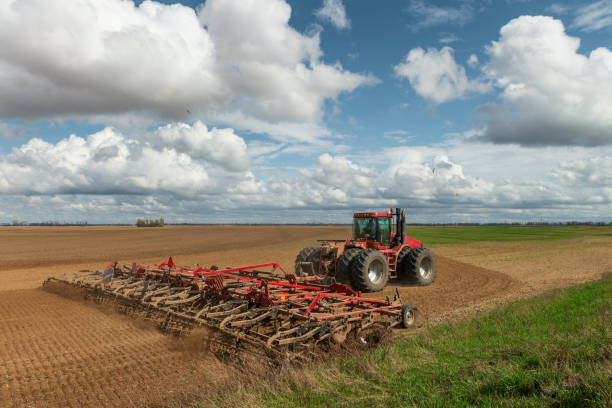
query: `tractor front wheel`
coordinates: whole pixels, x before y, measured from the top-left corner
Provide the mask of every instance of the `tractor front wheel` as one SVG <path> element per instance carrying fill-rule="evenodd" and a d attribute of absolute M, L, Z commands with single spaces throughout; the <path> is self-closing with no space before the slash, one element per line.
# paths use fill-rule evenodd
<path fill-rule="evenodd" d="M 298 276 L 302 276 L 315 275 L 319 272 L 320 257 L 321 251 L 320 247 L 304 247 L 299 253 L 296 258 L 294 267 L 295 269 L 295 274 Z M 312 264 L 312 269 L 305 267 L 300 264 L 303 262 L 308 262 Z"/>
<path fill-rule="evenodd" d="M 404 273 L 407 278 L 414 283 L 423 286 L 431 284 L 434 280 L 436 275 L 436 264 L 434 256 L 428 248 L 414 248 L 409 253 L 406 260 L 404 268 Z"/>
<path fill-rule="evenodd" d="M 352 261 L 352 274 L 354 287 L 358 290 L 365 292 L 376 292 L 382 290 L 387 284 L 389 277 L 389 268 L 385 255 L 379 251 L 372 249 L 367 249 L 360 252 L 358 256 Z"/>

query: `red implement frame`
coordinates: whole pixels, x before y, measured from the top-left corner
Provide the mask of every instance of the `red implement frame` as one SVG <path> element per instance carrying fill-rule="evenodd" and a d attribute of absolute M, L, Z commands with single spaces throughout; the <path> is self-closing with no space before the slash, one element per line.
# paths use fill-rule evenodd
<path fill-rule="evenodd" d="M 213 268 L 175 266 L 171 258 L 157 267 L 134 264 L 129 268 L 125 266 L 119 268 L 117 263 L 111 264 L 106 268 L 114 267 L 114 276 L 136 276 L 171 283 L 176 286 L 197 286 L 200 290 L 217 291 L 218 295 L 226 299 L 246 299 L 260 307 L 281 306 L 294 318 L 316 321 L 346 318 L 350 321 L 360 320 L 363 316 L 400 315 L 402 306 L 400 302 L 392 304 L 387 300 L 362 297 L 361 292 L 355 292 L 348 286 L 337 283 L 329 285 L 321 284 L 316 276 L 298 277 L 285 271 L 280 264 L 272 262 L 248 266 L 219 269 Z M 319 309 L 328 309 L 323 312 Z"/>

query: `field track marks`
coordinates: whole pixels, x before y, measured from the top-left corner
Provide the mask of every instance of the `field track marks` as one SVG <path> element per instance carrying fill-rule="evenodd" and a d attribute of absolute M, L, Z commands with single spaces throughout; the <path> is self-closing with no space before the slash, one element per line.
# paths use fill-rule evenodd
<path fill-rule="evenodd" d="M 504 297 L 519 286 L 519 282 L 506 274 L 457 261 L 435 254 L 437 266 L 436 280 L 431 285 L 423 287 L 406 284 L 399 281 L 393 281 L 381 292 L 375 297 L 393 296 L 397 287 L 403 301 L 415 305 L 419 310 L 419 319 L 422 323 L 426 319 L 437 317 L 496 298 Z"/>
<path fill-rule="evenodd" d="M 550 289 L 561 288 L 582 283 L 600 278 L 603 274 L 612 272 L 612 240 L 607 236 L 598 236 L 551 242 L 519 242 L 483 243 L 478 246 L 441 246 L 436 249 L 436 253 L 474 265 L 504 273 L 521 282 L 520 290 L 515 294 L 519 297 L 532 296 Z"/>
<path fill-rule="evenodd" d="M 184 352 L 178 349 L 176 340 L 138 322 L 133 322 L 122 316 L 105 312 L 94 307 L 39 290 L 3 291 L 0 301 L 0 407 L 21 406 L 137 406 L 160 402 L 167 397 L 181 399 L 181 382 L 193 378 L 196 368 Z M 217 377 L 223 378 L 224 372 L 217 372 Z"/>

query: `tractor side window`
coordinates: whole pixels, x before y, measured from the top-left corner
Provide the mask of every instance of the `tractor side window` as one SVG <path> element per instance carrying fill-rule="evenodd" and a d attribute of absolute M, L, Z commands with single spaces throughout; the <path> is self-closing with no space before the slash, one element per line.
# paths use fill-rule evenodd
<path fill-rule="evenodd" d="M 390 233 L 391 231 L 390 218 L 382 217 L 377 218 L 378 224 L 378 229 L 377 240 L 380 244 L 385 246 L 390 244 Z"/>

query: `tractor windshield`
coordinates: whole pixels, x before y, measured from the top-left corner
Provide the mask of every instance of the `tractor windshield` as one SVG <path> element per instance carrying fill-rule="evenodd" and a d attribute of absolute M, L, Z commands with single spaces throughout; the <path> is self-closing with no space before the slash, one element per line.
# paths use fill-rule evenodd
<path fill-rule="evenodd" d="M 383 245 L 389 245 L 390 239 L 390 218 L 384 217 L 375 217 L 371 218 L 354 218 L 354 223 L 353 227 L 354 239 L 365 239 L 378 241 Z"/>

